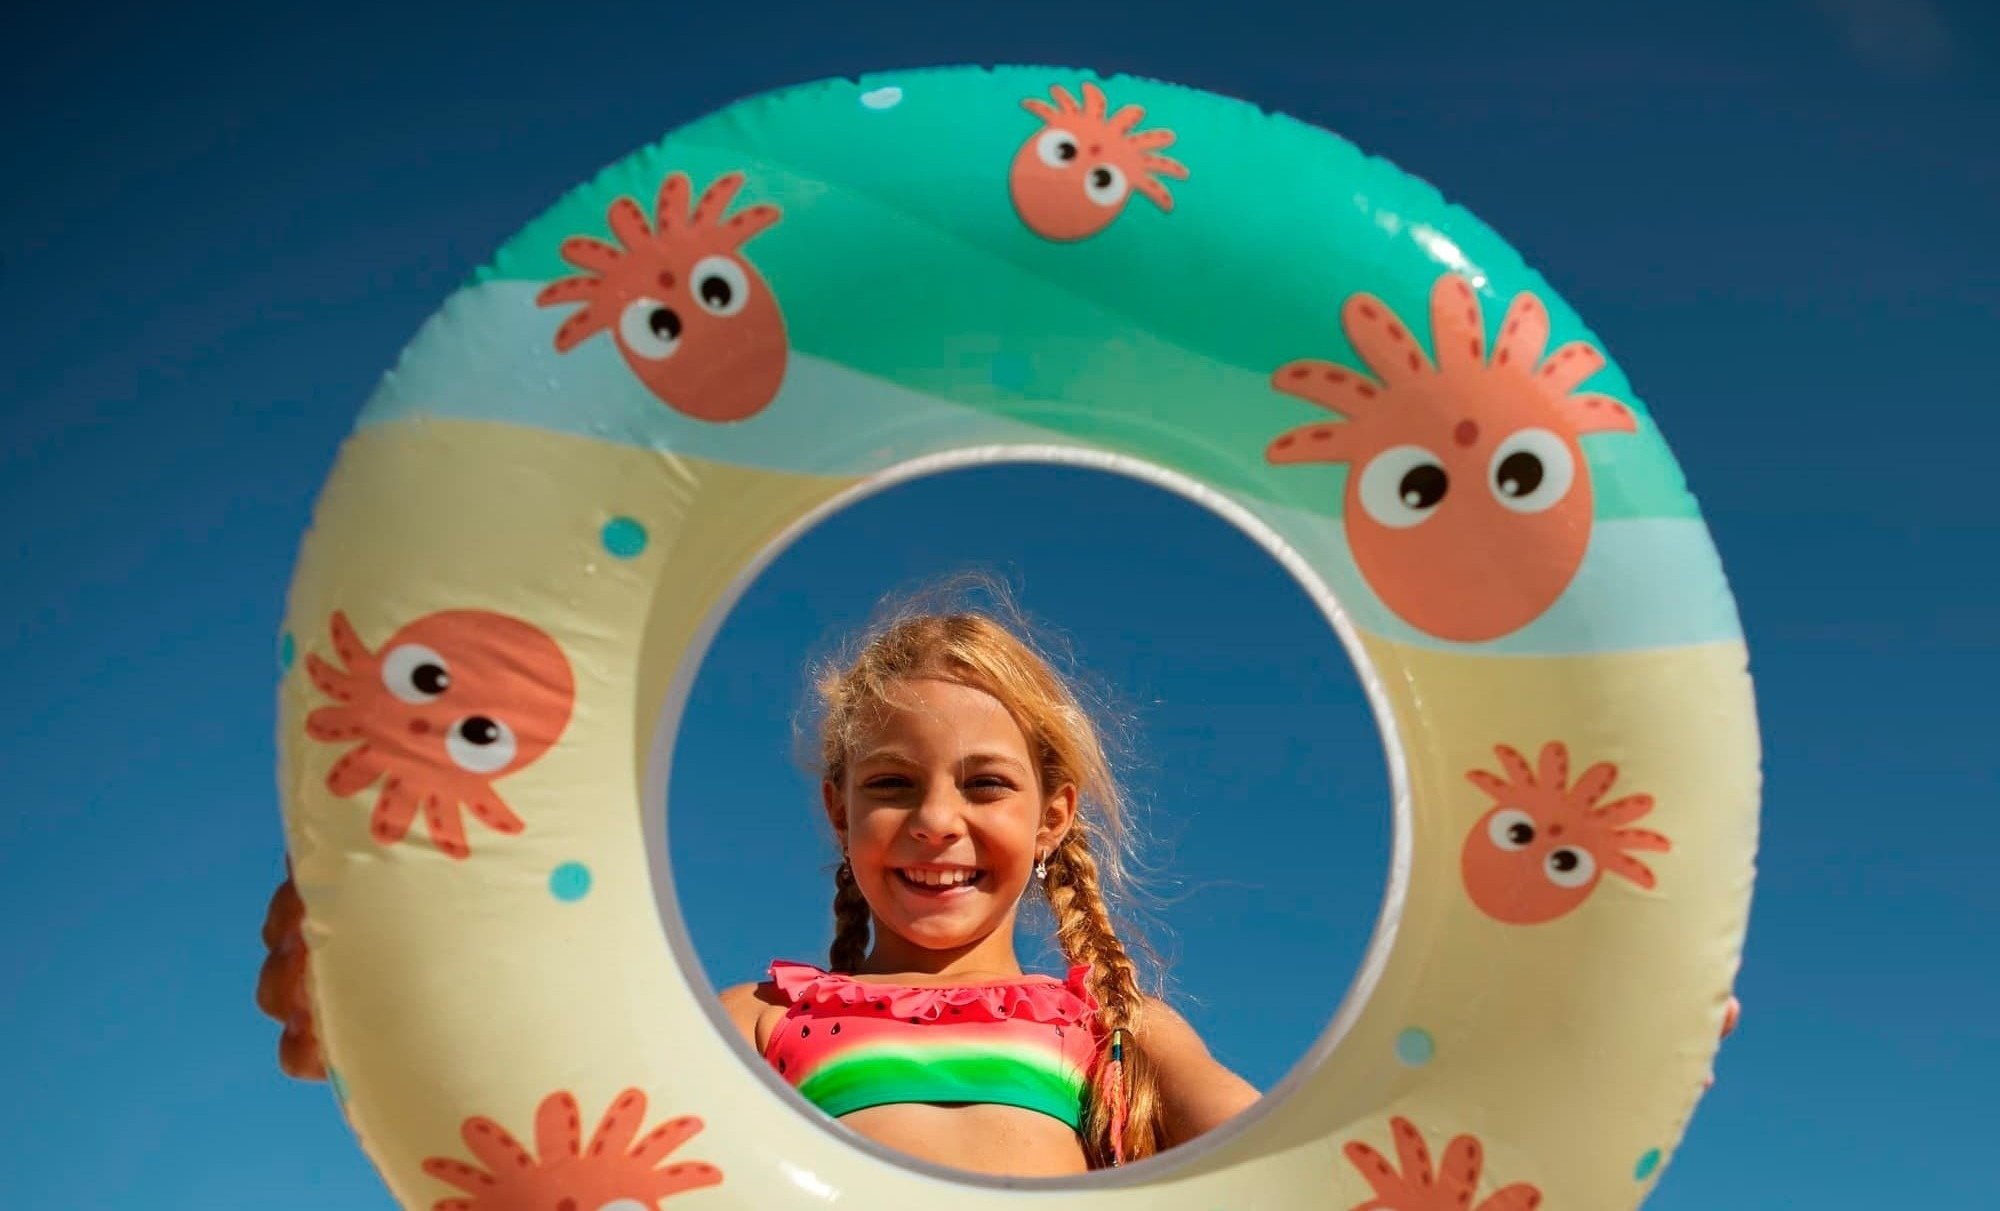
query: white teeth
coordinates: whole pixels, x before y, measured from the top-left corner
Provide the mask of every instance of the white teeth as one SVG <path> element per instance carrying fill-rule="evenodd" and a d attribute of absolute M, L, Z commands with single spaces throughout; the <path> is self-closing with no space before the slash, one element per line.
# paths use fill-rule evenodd
<path fill-rule="evenodd" d="M 954 887 L 970 881 L 976 872 L 971 870 L 960 869 L 951 871 L 925 870 L 904 870 L 904 876 L 913 882 L 932 887 Z"/>

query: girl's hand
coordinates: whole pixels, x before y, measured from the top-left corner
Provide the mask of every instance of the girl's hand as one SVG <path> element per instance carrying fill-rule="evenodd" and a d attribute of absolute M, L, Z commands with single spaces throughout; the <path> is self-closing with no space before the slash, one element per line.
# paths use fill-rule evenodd
<path fill-rule="evenodd" d="M 1721 1038 L 1725 1040 L 1734 1032 L 1740 1022 L 1741 1008 L 1739 999 L 1732 994 L 1727 1004 L 1721 1031 Z M 1712 1071 L 1703 1083 L 1704 1090 L 1712 1087 L 1716 1079 Z"/>
<path fill-rule="evenodd" d="M 277 887 L 269 903 L 262 936 L 268 953 L 259 974 L 256 997 L 259 1009 L 283 1025 L 279 1046 L 279 1068 L 286 1074 L 299 1080 L 318 1081 L 326 1079 L 326 1070 L 316 1037 L 307 987 L 308 954 L 302 933 L 303 905 L 292 880 L 288 860 L 286 880 Z"/>

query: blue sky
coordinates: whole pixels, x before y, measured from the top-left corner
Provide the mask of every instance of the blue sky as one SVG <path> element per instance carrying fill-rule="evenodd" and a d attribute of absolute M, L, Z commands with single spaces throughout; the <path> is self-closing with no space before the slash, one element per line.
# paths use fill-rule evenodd
<path fill-rule="evenodd" d="M 283 1080 L 252 998 L 262 906 L 282 863 L 272 768 L 274 637 L 296 542 L 341 437 L 395 351 L 474 264 L 566 188 L 672 126 L 752 91 L 829 75 L 957 61 L 1051 62 L 1139 72 L 1249 98 L 1331 128 L 1436 183 L 1512 240 L 1609 343 L 1678 451 L 1729 568 L 1751 642 L 1768 762 L 1764 850 L 1743 989 L 1747 1021 L 1651 1208 L 1975 1206 L 1996 1202 L 1988 1132 L 2000 1069 L 2000 975 L 1989 932 L 2000 917 L 2000 755 L 1991 688 L 2000 677 L 2000 514 L 1991 486 L 2000 404 L 1988 366 L 2000 304 L 2000 19 L 1989 5 L 1849 0 L 1694 3 L 1637 16 L 1616 5 L 920 4 L 761 4 L 766 32 L 751 34 L 739 7 L 435 5 L 391 23 L 272 6 L 94 9 L 87 25 L 15 18 L 4 79 L 0 492 L 0 664 L 20 692 L 0 703 L 0 1079 L 12 1201 L 49 1207 L 388 1206 L 324 1089 Z M 1137 718 L 1140 777 L 1180 902 L 1165 909 L 1191 1014 L 1223 1056 L 1268 1085 L 1307 1044 L 1358 957 L 1383 880 L 1385 775 L 1353 675 L 1294 585 L 1221 522 L 1143 486 L 1049 469 L 972 473 L 879 496 L 812 533 L 755 586 L 703 669 L 674 795 L 716 845 L 751 818 L 803 868 L 820 859 L 804 780 L 773 762 L 797 702 L 799 660 L 893 585 L 977 562 L 999 566 Z M 802 884 L 732 931 L 719 884 L 695 881 L 687 914 L 716 980 L 746 979 L 771 951 L 810 952 L 824 940 L 823 887 Z M 1253 1015 L 1240 985 L 1284 993 Z"/>

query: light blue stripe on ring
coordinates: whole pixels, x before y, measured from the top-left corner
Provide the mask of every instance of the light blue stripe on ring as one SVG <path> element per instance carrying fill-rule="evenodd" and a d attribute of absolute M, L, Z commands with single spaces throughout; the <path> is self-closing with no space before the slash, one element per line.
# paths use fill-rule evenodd
<path fill-rule="evenodd" d="M 460 290 L 426 325 L 400 364 L 383 380 L 359 418 L 362 428 L 424 416 L 506 423 L 676 454 L 798 474 L 863 476 L 923 455 L 965 446 L 1076 444 L 1078 439 L 944 400 L 793 350 L 783 389 L 768 408 L 747 420 L 722 426 L 680 415 L 639 387 L 609 338 L 596 338 L 563 355 L 554 351 L 551 337 L 564 312 L 533 307 L 534 283 L 502 281 Z M 1366 585 L 1333 518 L 1231 493 L 1236 502 L 1259 515 L 1321 574 L 1359 629 L 1397 642 L 1498 655 L 1550 655 L 1656 649 L 1741 639 L 1740 624 L 1710 537 L 1699 518 L 1600 519 L 1576 580 L 1548 612 L 1519 632 L 1482 644 L 1456 644 L 1424 635 L 1393 616 Z"/>

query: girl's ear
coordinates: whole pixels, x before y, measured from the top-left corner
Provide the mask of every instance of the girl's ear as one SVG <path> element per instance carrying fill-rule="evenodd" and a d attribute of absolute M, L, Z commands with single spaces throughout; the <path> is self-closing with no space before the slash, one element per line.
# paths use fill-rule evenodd
<path fill-rule="evenodd" d="M 844 853 L 847 846 L 846 804 L 840 788 L 831 780 L 823 780 L 821 785 L 822 803 L 830 824 Z"/>
<path fill-rule="evenodd" d="M 1042 814 L 1041 826 L 1037 834 L 1037 847 L 1045 853 L 1053 852 L 1062 842 L 1074 824 L 1078 803 L 1077 789 L 1074 784 L 1064 784 L 1049 797 Z"/>

